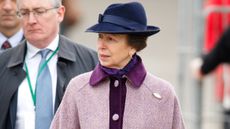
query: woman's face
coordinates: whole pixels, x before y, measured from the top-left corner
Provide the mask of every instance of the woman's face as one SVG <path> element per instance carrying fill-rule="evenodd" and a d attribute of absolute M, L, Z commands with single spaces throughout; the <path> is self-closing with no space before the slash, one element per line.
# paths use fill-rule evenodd
<path fill-rule="evenodd" d="M 128 45 L 127 40 L 127 35 L 125 34 L 109 34 L 99 33 L 98 42 L 97 47 L 98 45 L 98 52 L 99 60 L 102 66 L 108 67 L 111 68 L 121 69 L 130 61 L 132 56 L 136 51 L 135 49 Z"/>

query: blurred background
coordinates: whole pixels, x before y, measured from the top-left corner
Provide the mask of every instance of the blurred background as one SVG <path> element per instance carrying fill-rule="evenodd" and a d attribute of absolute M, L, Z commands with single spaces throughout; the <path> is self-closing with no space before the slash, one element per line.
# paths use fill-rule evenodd
<path fill-rule="evenodd" d="M 149 37 L 148 41 L 147 48 L 139 53 L 143 59 L 146 67 L 151 73 L 160 77 L 172 83 L 174 86 L 180 101 L 186 126 L 187 129 L 223 129 L 223 111 L 222 107 L 223 89 L 223 83 L 219 80 L 217 81 L 215 77 L 215 72 L 206 76 L 204 80 L 200 81 L 196 80 L 192 77 L 190 66 L 190 61 L 204 53 L 208 53 L 212 48 L 229 23 L 230 4 L 230 0 L 135 0 L 142 3 L 146 10 L 149 25 L 154 25 L 161 28 L 161 32 L 153 36 Z M 77 16 L 77 23 L 70 26 L 65 30 L 65 35 L 77 42 L 96 50 L 97 34 L 87 33 L 84 32 L 87 28 L 96 23 L 98 19 L 98 14 L 103 12 L 106 7 L 112 3 L 117 2 L 128 2 L 132 0 L 77 0 L 74 4 L 76 11 L 78 11 Z"/>

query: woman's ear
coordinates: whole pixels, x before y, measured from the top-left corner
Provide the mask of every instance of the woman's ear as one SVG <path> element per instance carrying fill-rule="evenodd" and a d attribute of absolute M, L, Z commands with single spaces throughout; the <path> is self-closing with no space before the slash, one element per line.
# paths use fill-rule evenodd
<path fill-rule="evenodd" d="M 129 55 L 132 59 L 132 56 L 136 53 L 136 49 L 132 48 L 131 48 L 129 52 Z"/>

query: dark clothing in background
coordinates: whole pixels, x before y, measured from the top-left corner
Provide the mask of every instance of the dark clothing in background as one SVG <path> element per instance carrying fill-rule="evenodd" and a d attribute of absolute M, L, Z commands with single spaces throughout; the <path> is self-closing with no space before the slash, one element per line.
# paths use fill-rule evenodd
<path fill-rule="evenodd" d="M 211 52 L 203 57 L 203 63 L 201 67 L 201 71 L 203 75 L 207 74 L 213 71 L 219 64 L 226 63 L 230 63 L 230 26 L 223 34 L 220 38 L 216 44 L 216 45 Z M 230 120 L 229 122 L 230 114 L 230 110 L 228 109 L 224 109 L 224 129 L 230 129 Z"/>
<path fill-rule="evenodd" d="M 211 52 L 203 57 L 203 64 L 201 68 L 202 75 L 203 74 L 207 74 L 209 73 L 216 68 L 219 64 L 224 63 L 230 63 L 230 26 L 219 40 L 216 45 Z"/>

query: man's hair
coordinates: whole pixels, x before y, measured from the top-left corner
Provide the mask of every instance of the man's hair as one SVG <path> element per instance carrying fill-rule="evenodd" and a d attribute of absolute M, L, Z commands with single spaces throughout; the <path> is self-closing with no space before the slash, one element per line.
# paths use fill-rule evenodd
<path fill-rule="evenodd" d="M 54 7 L 60 7 L 62 4 L 62 0 L 51 0 L 53 4 Z"/>
<path fill-rule="evenodd" d="M 60 7 L 62 4 L 62 0 L 50 0 L 50 2 L 52 2 L 53 7 Z M 17 8 L 19 8 L 19 6 L 20 0 L 17 0 Z"/>

